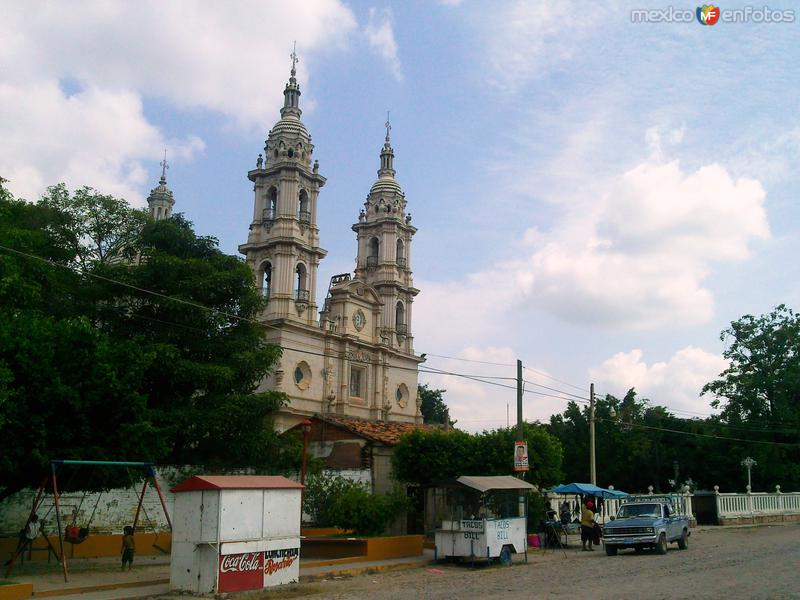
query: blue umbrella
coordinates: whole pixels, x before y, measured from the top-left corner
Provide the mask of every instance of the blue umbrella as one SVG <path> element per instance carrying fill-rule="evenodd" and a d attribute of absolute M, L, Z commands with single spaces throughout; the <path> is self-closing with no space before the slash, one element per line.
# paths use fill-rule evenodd
<path fill-rule="evenodd" d="M 548 492 L 562 494 L 582 494 L 605 498 L 622 498 L 628 496 L 627 493 L 617 490 L 611 490 L 587 483 L 572 483 L 559 485 L 546 491 Z"/>

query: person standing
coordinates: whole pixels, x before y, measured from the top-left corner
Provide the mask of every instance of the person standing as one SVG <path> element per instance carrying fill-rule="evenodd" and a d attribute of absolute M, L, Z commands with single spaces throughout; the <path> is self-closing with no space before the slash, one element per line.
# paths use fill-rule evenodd
<path fill-rule="evenodd" d="M 582 506 L 581 511 L 581 533 L 582 551 L 593 551 L 593 533 L 595 513 L 593 511 L 594 505 L 591 500 L 587 500 Z"/>
<path fill-rule="evenodd" d="M 128 570 L 132 570 L 132 564 L 135 552 L 135 544 L 133 527 L 127 525 L 124 529 L 124 535 L 123 535 L 121 552 L 122 556 L 122 569 L 124 572 L 126 563 L 128 566 Z"/>

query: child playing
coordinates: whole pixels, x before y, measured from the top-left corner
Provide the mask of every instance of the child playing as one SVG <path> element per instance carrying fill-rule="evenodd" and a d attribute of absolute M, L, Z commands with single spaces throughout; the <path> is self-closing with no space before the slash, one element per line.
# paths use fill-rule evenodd
<path fill-rule="evenodd" d="M 129 526 L 124 526 L 124 535 L 123 535 L 121 552 L 122 556 L 122 569 L 124 572 L 126 563 L 128 564 L 128 570 L 131 570 L 135 551 L 135 542 L 133 533 L 134 533 L 133 527 Z"/>

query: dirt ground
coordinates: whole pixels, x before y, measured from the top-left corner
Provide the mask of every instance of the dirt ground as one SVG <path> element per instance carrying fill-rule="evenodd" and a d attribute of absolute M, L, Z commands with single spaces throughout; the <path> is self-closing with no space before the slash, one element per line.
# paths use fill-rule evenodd
<path fill-rule="evenodd" d="M 530 555 L 528 564 L 516 564 L 510 567 L 495 566 L 472 569 L 467 566 L 446 565 L 302 584 L 290 590 L 246 596 L 261 600 L 290 597 L 323 600 L 363 598 L 377 600 L 428 599 L 519 598 L 666 599 L 682 598 L 771 599 L 800 598 L 800 523 L 782 525 L 733 528 L 705 528 L 693 531 L 688 549 L 682 552 L 672 543 L 665 557 L 649 552 L 639 555 L 627 550 L 614 557 L 607 557 L 601 547 L 592 553 L 571 549 L 564 552 L 538 551 Z"/>

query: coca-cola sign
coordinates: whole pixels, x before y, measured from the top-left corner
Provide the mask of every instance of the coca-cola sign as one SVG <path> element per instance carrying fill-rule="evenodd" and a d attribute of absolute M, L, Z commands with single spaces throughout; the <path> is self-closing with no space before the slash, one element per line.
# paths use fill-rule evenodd
<path fill-rule="evenodd" d="M 219 584 L 218 588 L 220 592 L 232 592 L 264 588 L 264 553 L 260 552 L 225 555 L 220 556 L 219 571 Z"/>
<path fill-rule="evenodd" d="M 261 553 L 247 553 L 241 554 L 223 556 L 220 566 L 220 573 L 244 571 L 256 571 L 260 569 L 263 562 L 260 556 Z"/>

